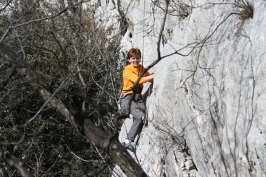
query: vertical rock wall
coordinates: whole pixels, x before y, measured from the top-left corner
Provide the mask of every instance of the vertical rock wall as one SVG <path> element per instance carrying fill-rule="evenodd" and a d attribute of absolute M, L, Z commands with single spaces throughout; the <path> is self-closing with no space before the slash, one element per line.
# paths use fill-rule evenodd
<path fill-rule="evenodd" d="M 243 177 L 254 176 L 265 176 L 266 170 L 266 91 L 266 41 L 266 0 L 249 1 L 254 7 L 253 17 L 243 20 L 235 13 L 240 13 L 242 9 L 231 1 L 217 1 L 214 5 L 213 1 L 195 0 L 175 0 L 171 5 L 162 37 L 161 56 L 169 55 L 149 71 L 155 73 L 155 79 L 147 100 L 149 125 L 143 129 L 137 151 L 138 161 L 149 176 L 196 176 L 200 177 L 213 176 L 239 176 Z M 125 0 L 114 4 L 101 1 L 103 6 L 107 6 L 115 11 L 118 7 L 124 10 L 128 23 L 128 29 L 121 43 L 125 51 L 132 47 L 139 47 L 143 53 L 143 65 L 148 66 L 151 62 L 156 60 L 158 55 L 157 46 L 158 37 L 162 22 L 164 5 L 163 1 L 155 1 L 156 5 L 150 1 L 138 0 Z M 126 138 L 125 130 L 129 128 L 131 119 L 127 119 L 124 126 L 124 130 L 120 134 L 121 142 Z"/>

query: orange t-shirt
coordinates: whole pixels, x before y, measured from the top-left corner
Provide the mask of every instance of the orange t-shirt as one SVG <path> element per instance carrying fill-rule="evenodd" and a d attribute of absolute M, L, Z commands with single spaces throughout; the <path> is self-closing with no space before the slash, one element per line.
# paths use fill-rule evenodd
<path fill-rule="evenodd" d="M 132 87 L 137 80 L 139 76 L 145 68 L 141 64 L 137 67 L 136 68 L 131 65 L 127 65 L 124 70 L 123 73 L 123 91 L 126 91 L 127 94 L 132 93 L 133 93 L 132 88 Z M 143 88 L 143 83 L 147 82 L 146 81 L 144 78 L 144 76 L 147 76 L 152 75 L 148 72 L 146 72 L 140 80 L 138 84 L 139 87 Z"/>

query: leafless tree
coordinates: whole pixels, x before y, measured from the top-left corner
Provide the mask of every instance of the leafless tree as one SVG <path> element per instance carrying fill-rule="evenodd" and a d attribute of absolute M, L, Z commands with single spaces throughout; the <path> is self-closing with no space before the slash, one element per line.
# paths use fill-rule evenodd
<path fill-rule="evenodd" d="M 1 163 L 9 174 L 14 171 L 23 176 L 29 176 L 29 172 L 25 168 L 29 169 L 34 176 L 66 174 L 91 176 L 100 173 L 109 173 L 115 163 L 129 176 L 141 176 L 145 174 L 141 168 L 134 160 L 116 138 L 110 138 L 114 129 L 113 116 L 117 111 L 117 100 L 121 83 L 121 71 L 123 64 L 119 63 L 119 45 L 120 35 L 106 38 L 113 31 L 112 26 L 106 29 L 101 28 L 93 19 L 93 5 L 85 10 L 81 7 L 86 1 L 70 1 L 67 5 L 62 2 L 57 4 L 33 1 L 16 3 L 16 1 L 8 1 L 1 4 L 1 41 L 0 45 L 1 67 L 1 127 L 1 148 L 5 154 L 11 154 L 25 164 L 23 165 L 3 165 L 7 160 L 17 162 L 8 156 L 1 156 Z"/>

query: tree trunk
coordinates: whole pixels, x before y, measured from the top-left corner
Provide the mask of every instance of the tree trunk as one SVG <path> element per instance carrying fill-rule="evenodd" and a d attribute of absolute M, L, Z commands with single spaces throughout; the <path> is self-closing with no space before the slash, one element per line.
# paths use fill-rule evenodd
<path fill-rule="evenodd" d="M 125 147 L 119 142 L 117 138 L 110 140 L 110 143 L 108 147 L 109 137 L 107 134 L 97 127 L 90 121 L 86 119 L 84 122 L 84 130 L 85 134 L 90 140 L 94 142 L 97 147 L 104 148 L 108 148 L 112 160 L 116 162 L 116 163 L 127 176 L 128 177 L 143 177 L 147 176 L 145 173 L 142 169 L 131 156 L 127 151 Z"/>
<path fill-rule="evenodd" d="M 127 151 L 125 147 L 119 142 L 117 138 L 110 138 L 108 134 L 103 131 L 89 120 L 85 118 L 84 125 L 84 131 L 87 138 L 91 141 L 98 147 L 102 149 L 105 149 L 109 151 L 110 159 L 118 165 L 125 174 L 129 177 L 141 177 L 147 176 L 140 166 L 139 166 Z M 54 97 L 52 93 L 51 93 L 42 86 L 46 84 L 44 80 L 34 72 L 27 67 L 29 65 L 25 61 L 21 60 L 18 55 L 15 54 L 9 47 L 4 45 L 5 44 L 0 43 L 0 56 L 5 60 L 11 63 L 16 69 L 18 73 L 25 76 L 31 86 L 39 89 L 39 93 L 42 97 L 45 103 L 49 99 L 49 105 L 59 112 L 62 115 L 78 130 L 75 118 L 75 114 L 78 112 L 74 112 L 58 98 Z"/>

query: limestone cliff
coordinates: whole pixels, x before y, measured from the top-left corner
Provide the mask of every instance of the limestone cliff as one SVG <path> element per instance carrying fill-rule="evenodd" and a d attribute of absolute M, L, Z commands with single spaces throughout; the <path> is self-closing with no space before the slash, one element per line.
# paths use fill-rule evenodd
<path fill-rule="evenodd" d="M 250 1 L 230 0 L 226 1 L 220 0 L 214 2 L 206 0 L 175 0 L 170 2 L 167 17 L 162 37 L 160 52 L 162 57 L 167 56 L 149 71 L 155 73 L 155 79 L 151 88 L 148 92 L 147 102 L 149 125 L 143 129 L 136 154 L 139 162 L 150 177 L 164 176 L 170 177 L 177 176 L 195 176 L 199 177 L 226 176 L 234 177 L 265 176 L 266 170 L 266 76 L 266 41 L 266 0 Z M 166 5 L 164 1 L 125 0 L 117 3 L 101 1 L 101 5 L 116 12 L 123 9 L 127 22 L 127 29 L 121 43 L 125 51 L 131 47 L 139 47 L 143 53 L 142 59 L 145 67 L 158 59 L 157 45 Z M 131 119 L 127 119 L 120 134 L 121 142 L 126 137 L 125 130 L 129 128 Z M 122 174 L 115 170 L 117 175 Z"/>

